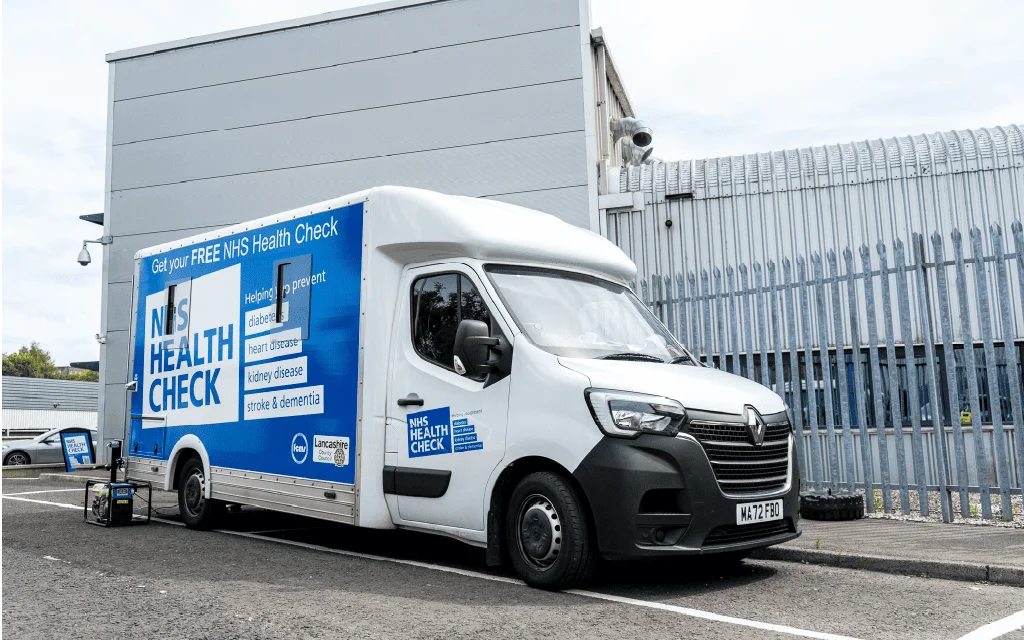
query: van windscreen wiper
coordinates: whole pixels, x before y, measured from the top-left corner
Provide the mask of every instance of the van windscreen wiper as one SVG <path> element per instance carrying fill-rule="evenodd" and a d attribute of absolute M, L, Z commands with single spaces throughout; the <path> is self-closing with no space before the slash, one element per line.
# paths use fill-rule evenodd
<path fill-rule="evenodd" d="M 662 363 L 666 362 L 660 357 L 642 353 L 625 352 L 623 353 L 615 353 L 599 357 L 596 359 L 617 360 L 630 360 Z"/>

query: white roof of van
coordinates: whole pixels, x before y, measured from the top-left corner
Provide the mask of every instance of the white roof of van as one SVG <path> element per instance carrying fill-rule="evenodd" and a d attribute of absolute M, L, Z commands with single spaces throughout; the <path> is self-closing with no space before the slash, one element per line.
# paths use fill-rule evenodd
<path fill-rule="evenodd" d="M 549 265 L 584 271 L 628 284 L 636 274 L 636 266 L 619 248 L 598 234 L 569 224 L 549 214 L 489 199 L 445 195 L 432 191 L 406 187 L 382 186 L 141 250 L 136 255 L 136 259 L 360 202 L 367 201 L 366 239 L 369 244 L 399 262 L 414 263 L 465 257 L 482 260 Z"/>
<path fill-rule="evenodd" d="M 635 266 L 619 248 L 600 235 L 569 224 L 550 214 L 494 200 L 459 196 L 450 196 L 426 190 L 402 187 L 379 187 L 371 190 L 368 218 L 371 228 L 371 244 L 398 261 L 407 263 L 463 257 L 482 260 L 548 264 L 593 272 L 624 283 L 632 280 L 636 272 Z"/>

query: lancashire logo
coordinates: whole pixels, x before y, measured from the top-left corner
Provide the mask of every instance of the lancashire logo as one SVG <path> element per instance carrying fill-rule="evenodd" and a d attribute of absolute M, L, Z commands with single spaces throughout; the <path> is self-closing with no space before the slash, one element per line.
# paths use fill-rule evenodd
<path fill-rule="evenodd" d="M 337 467 L 343 467 L 349 464 L 349 460 L 350 442 L 348 437 L 314 435 L 313 440 L 313 462 L 332 464 Z"/>
<path fill-rule="evenodd" d="M 747 405 L 745 408 L 745 420 L 751 441 L 754 446 L 762 446 L 766 430 L 766 425 L 763 418 L 754 407 Z"/>
<path fill-rule="evenodd" d="M 291 444 L 291 455 L 295 464 L 300 464 L 304 463 L 308 455 L 309 448 L 308 445 L 308 441 L 305 435 L 301 433 L 296 433 Z"/>

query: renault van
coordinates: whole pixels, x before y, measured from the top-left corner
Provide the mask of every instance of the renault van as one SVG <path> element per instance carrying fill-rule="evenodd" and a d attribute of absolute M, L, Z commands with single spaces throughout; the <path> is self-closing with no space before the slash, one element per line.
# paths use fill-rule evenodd
<path fill-rule="evenodd" d="M 799 536 L 799 476 L 787 408 L 777 394 L 754 382 L 704 365 L 666 329 L 630 289 L 636 268 L 621 250 L 597 234 L 566 224 L 553 216 L 493 200 L 453 197 L 411 188 L 380 187 L 143 250 L 136 257 L 126 425 L 130 475 L 177 491 L 181 516 L 190 528 L 211 527 L 228 502 L 379 529 L 403 528 L 449 536 L 486 549 L 488 564 L 509 563 L 524 581 L 542 588 L 567 588 L 585 580 L 598 558 L 630 559 L 717 554 L 729 560 Z"/>

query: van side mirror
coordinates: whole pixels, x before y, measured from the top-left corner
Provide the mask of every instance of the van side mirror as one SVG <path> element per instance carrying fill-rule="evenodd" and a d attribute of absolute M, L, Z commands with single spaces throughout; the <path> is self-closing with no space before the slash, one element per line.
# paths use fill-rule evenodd
<path fill-rule="evenodd" d="M 481 320 L 464 319 L 459 324 L 456 332 L 454 348 L 455 358 L 460 361 L 465 370 L 465 375 L 472 378 L 479 378 L 491 371 L 491 367 L 488 363 L 490 347 L 499 345 L 498 338 L 490 338 L 490 331 L 488 325 Z"/>

